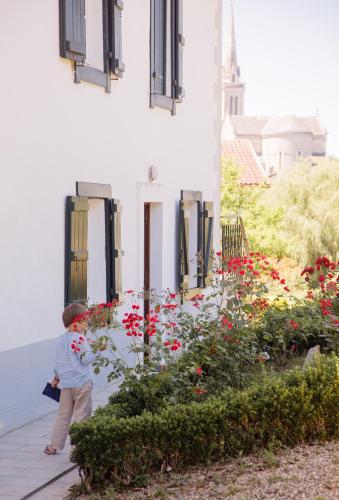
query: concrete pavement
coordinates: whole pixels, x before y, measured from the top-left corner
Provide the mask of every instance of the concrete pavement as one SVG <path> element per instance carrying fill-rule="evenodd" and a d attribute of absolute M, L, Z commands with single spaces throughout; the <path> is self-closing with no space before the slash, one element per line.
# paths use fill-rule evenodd
<path fill-rule="evenodd" d="M 49 486 L 59 478 L 59 490 L 68 488 L 78 476 L 77 469 L 62 479 L 65 474 L 76 467 L 70 460 L 70 444 L 67 443 L 64 450 L 53 456 L 49 456 L 43 453 L 43 449 L 49 441 L 56 412 L 53 413 L 39 419 L 19 429 L 13 431 L 0 438 L 0 500 L 22 500 L 27 498 L 42 499 L 61 499 L 62 496 L 52 496 L 59 493 L 53 493 L 53 487 Z M 119 384 L 113 383 L 108 385 L 103 389 L 93 392 L 93 405 L 94 409 L 107 403 L 108 396 L 117 390 Z"/>

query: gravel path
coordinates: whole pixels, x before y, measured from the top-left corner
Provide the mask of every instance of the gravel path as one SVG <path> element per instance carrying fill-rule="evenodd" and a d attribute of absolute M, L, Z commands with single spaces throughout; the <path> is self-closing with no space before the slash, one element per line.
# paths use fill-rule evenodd
<path fill-rule="evenodd" d="M 288 500 L 292 499 L 301 500 L 330 500 L 339 499 L 339 442 L 332 442 L 324 444 L 299 446 L 293 449 L 289 449 L 276 453 L 266 450 L 257 455 L 253 455 L 230 461 L 224 464 L 218 464 L 208 467 L 194 467 L 184 473 L 156 474 L 152 475 L 148 488 L 137 489 L 124 493 L 117 494 L 112 490 L 103 497 L 93 496 L 80 496 L 83 500 L 87 499 L 136 500 L 144 499 L 185 500 L 229 499 L 240 500 Z"/>

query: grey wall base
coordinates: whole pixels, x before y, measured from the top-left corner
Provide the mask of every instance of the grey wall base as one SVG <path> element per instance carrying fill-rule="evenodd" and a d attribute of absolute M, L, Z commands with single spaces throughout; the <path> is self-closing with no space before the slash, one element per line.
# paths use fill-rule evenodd
<path fill-rule="evenodd" d="M 58 404 L 41 394 L 45 385 L 53 376 L 56 339 L 44 341 L 32 344 L 7 351 L 0 352 L 0 436 L 5 434 L 34 420 L 58 409 Z M 98 389 L 106 384 L 106 372 L 93 377 L 94 389 Z"/>

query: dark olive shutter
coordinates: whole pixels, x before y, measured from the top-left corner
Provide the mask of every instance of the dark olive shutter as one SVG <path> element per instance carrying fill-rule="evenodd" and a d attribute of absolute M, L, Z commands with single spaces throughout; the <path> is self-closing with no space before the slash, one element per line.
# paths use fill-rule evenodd
<path fill-rule="evenodd" d="M 121 20 L 122 16 L 122 11 L 124 7 L 124 4 L 122 0 L 110 0 L 109 25 L 109 40 L 110 46 L 109 51 L 110 69 L 113 74 L 118 77 L 122 77 L 125 70 L 125 66 L 122 60 L 122 24 Z"/>
<path fill-rule="evenodd" d="M 165 77 L 166 69 L 166 0 L 153 0 L 153 20 L 154 24 L 153 29 L 153 38 L 152 42 L 154 51 L 153 56 L 154 64 L 152 77 L 154 81 L 154 93 L 164 95 L 166 94 L 166 75 Z"/>
<path fill-rule="evenodd" d="M 179 205 L 179 262 L 180 266 L 179 285 L 181 291 L 187 291 L 189 288 L 189 233 L 190 215 L 191 203 L 188 201 L 180 200 Z"/>
<path fill-rule="evenodd" d="M 65 263 L 65 305 L 72 303 L 79 303 L 86 304 L 87 300 L 87 273 L 88 251 L 87 245 L 88 237 L 88 213 L 89 207 L 88 198 L 79 196 L 75 197 L 68 196 L 66 199 L 66 212 Z"/>
<path fill-rule="evenodd" d="M 119 200 L 113 200 L 114 216 L 114 234 L 115 256 L 115 292 L 119 298 L 122 294 L 122 258 L 121 225 L 121 220 L 122 206 Z"/>
<path fill-rule="evenodd" d="M 208 277 L 211 271 L 213 259 L 212 257 L 213 243 L 213 237 L 214 215 L 214 206 L 213 202 L 204 202 L 203 217 L 203 240 L 204 244 L 203 251 L 203 259 L 204 263 L 203 272 L 203 281 L 204 287 L 208 282 Z"/>
<path fill-rule="evenodd" d="M 174 98 L 180 101 L 184 97 L 183 80 L 183 48 L 185 44 L 185 40 L 183 34 L 183 0 L 174 0 L 174 29 L 173 33 L 174 37 L 174 42 L 173 47 L 174 51 L 173 58 L 174 56 L 173 79 L 173 92 Z"/>
<path fill-rule="evenodd" d="M 86 56 L 86 37 L 85 14 L 85 0 L 59 0 L 59 12 L 60 34 L 60 53 L 61 57 L 65 57 L 74 61 L 83 62 Z"/>
<path fill-rule="evenodd" d="M 122 270 L 121 227 L 121 214 L 122 208 L 119 200 L 114 200 L 106 199 L 105 202 L 106 228 L 106 273 L 107 295 L 107 301 L 118 300 L 121 298 L 122 290 Z"/>

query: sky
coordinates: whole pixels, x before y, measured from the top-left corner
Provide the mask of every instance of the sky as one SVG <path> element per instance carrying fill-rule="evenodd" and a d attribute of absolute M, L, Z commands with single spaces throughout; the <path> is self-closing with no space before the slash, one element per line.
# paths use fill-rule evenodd
<path fill-rule="evenodd" d="M 314 115 L 318 111 L 321 119 L 328 132 L 327 153 L 339 157 L 339 0 L 233 0 L 238 62 L 241 73 L 241 80 L 246 84 L 245 99 L 245 115 L 281 115 L 285 114 L 306 115 Z M 224 35 L 227 35 L 230 0 L 224 0 Z"/>

